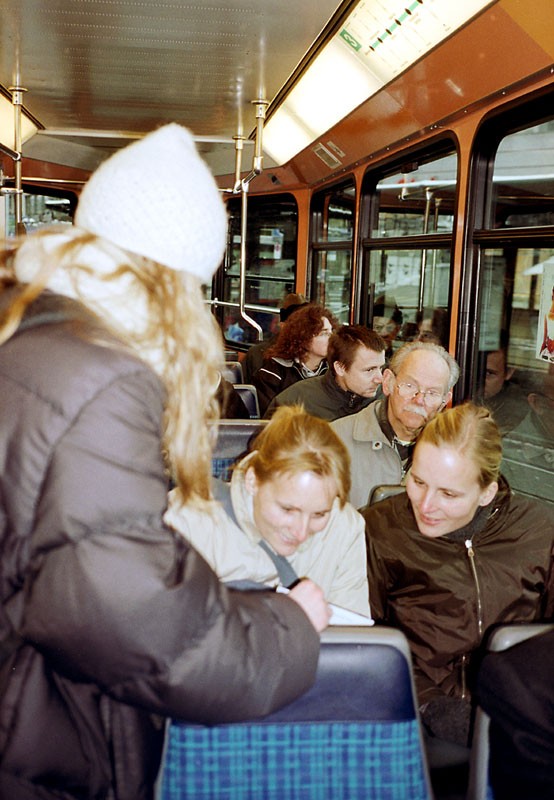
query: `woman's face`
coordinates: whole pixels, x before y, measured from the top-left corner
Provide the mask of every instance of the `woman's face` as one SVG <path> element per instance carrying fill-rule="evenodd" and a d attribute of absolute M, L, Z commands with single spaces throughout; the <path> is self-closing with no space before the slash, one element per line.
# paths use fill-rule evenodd
<path fill-rule="evenodd" d="M 483 490 L 478 482 L 478 468 L 473 461 L 453 448 L 446 446 L 437 446 L 422 442 L 416 445 L 413 460 L 406 487 L 420 533 L 428 538 L 437 538 L 461 528 L 472 520 L 478 508 L 492 502 L 499 485 L 494 481 Z"/>
<path fill-rule="evenodd" d="M 326 358 L 329 344 L 329 339 L 332 333 L 332 325 L 326 317 L 321 318 L 322 328 L 318 334 L 312 338 L 308 346 L 308 356 L 319 358 L 321 360 Z"/>
<path fill-rule="evenodd" d="M 253 495 L 253 509 L 255 525 L 261 535 L 270 545 L 276 553 L 289 557 L 310 536 L 321 531 L 327 524 L 334 501 L 338 493 L 335 481 L 330 477 L 321 477 L 309 471 L 294 473 L 281 473 L 264 483 L 259 483 L 253 468 L 249 467 L 246 473 L 245 478 L 246 489 Z"/>

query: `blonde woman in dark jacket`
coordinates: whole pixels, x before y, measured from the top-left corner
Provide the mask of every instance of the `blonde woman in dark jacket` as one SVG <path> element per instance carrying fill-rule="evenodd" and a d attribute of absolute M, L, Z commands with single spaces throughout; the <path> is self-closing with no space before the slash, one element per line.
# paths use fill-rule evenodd
<path fill-rule="evenodd" d="M 220 339 L 202 302 L 201 287 L 221 262 L 227 219 L 214 180 L 197 154 L 189 132 L 170 124 L 114 155 L 97 170 L 83 190 L 73 226 L 37 234 L 22 242 L 6 266 L 0 300 L 0 541 L 2 561 L 0 580 L 0 797 L 12 800 L 87 798 L 91 800 L 150 800 L 160 760 L 166 715 L 203 722 L 230 721 L 262 715 L 294 698 L 312 684 L 318 656 L 318 633 L 330 614 L 319 588 L 305 581 L 294 596 L 228 592 L 199 554 L 162 524 L 170 473 L 186 505 L 199 514 L 210 514 L 210 425 L 216 415 L 215 395 L 222 358 Z"/>
<path fill-rule="evenodd" d="M 513 494 L 499 472 L 502 453 L 500 432 L 488 410 L 468 403 L 444 411 L 426 425 L 417 441 L 405 493 L 373 505 L 362 512 L 366 520 L 370 601 L 374 619 L 402 628 L 409 640 L 414 660 L 417 688 L 424 722 L 433 736 L 466 744 L 468 739 L 470 714 L 470 662 L 488 628 L 495 623 L 551 619 L 554 611 L 554 532 L 547 508 L 538 503 Z"/>

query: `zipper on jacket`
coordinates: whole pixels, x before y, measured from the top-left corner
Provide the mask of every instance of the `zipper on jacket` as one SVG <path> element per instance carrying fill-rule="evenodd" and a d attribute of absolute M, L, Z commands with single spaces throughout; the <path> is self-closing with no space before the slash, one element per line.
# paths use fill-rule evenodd
<path fill-rule="evenodd" d="M 482 637 L 483 633 L 483 618 L 482 599 L 480 585 L 475 564 L 475 553 L 471 539 L 467 539 L 464 541 L 466 548 L 471 570 L 475 584 L 477 601 L 477 616 L 479 637 Z"/>

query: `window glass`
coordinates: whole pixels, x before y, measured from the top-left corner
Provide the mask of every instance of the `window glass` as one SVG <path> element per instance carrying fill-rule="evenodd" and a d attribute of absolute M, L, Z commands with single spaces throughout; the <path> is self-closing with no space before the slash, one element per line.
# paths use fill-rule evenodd
<path fill-rule="evenodd" d="M 288 195 L 281 197 L 257 197 L 248 199 L 245 288 L 245 310 L 263 329 L 265 338 L 273 333 L 279 320 L 278 312 L 286 295 L 295 291 L 297 240 L 297 208 L 295 200 Z M 241 319 L 239 311 L 240 293 L 241 211 L 241 201 L 232 199 L 228 202 L 229 216 L 229 244 L 223 274 L 222 297 L 224 304 L 223 327 L 226 338 L 243 342 L 257 341 L 257 331 Z"/>
<path fill-rule="evenodd" d="M 370 250 L 369 269 L 369 280 L 370 294 L 373 300 L 372 306 L 369 310 L 373 328 L 386 338 L 390 355 L 401 343 L 419 338 L 447 345 L 449 324 L 450 249 Z"/>
<path fill-rule="evenodd" d="M 503 472 L 514 490 L 554 503 L 554 482 L 551 477 L 554 466 L 554 248 L 530 248 L 505 247 L 484 249 L 482 256 L 483 289 L 481 299 L 481 321 L 479 341 L 479 375 L 476 393 L 492 411 L 503 434 Z"/>
<path fill-rule="evenodd" d="M 399 237 L 423 234 L 453 232 L 453 215 L 456 187 L 457 158 L 454 153 L 426 163 L 419 164 L 416 160 L 404 165 L 401 170 L 380 180 L 377 186 L 378 209 L 377 226 L 371 234 L 376 237 Z"/>
<path fill-rule="evenodd" d="M 351 181 L 338 186 L 333 186 L 315 194 L 312 200 L 312 266 L 309 285 L 309 297 L 328 308 L 341 323 L 349 323 L 350 313 L 352 278 L 352 257 L 355 204 L 355 187 Z"/>
<path fill-rule="evenodd" d="M 26 231 L 30 232 L 44 226 L 54 224 L 71 224 L 73 214 L 72 201 L 68 198 L 38 194 L 24 193 L 22 195 L 22 222 Z M 15 195 L 7 195 L 2 198 L 4 202 L 4 235 L 9 236 L 15 236 L 16 231 L 15 212 Z"/>
<path fill-rule="evenodd" d="M 314 209 L 317 209 L 315 235 L 319 241 L 352 241 L 353 234 L 354 214 L 355 189 L 353 184 L 348 184 L 340 187 L 335 187 L 331 190 L 314 197 Z"/>
<path fill-rule="evenodd" d="M 554 119 L 542 123 L 508 135 L 500 143 L 495 160 L 492 199 L 492 227 L 500 228 L 554 225 Z"/>
<path fill-rule="evenodd" d="M 342 324 L 349 322 L 351 287 L 351 259 L 352 255 L 350 250 L 325 250 L 314 253 L 316 283 L 312 294 L 315 301 L 329 309 Z"/>

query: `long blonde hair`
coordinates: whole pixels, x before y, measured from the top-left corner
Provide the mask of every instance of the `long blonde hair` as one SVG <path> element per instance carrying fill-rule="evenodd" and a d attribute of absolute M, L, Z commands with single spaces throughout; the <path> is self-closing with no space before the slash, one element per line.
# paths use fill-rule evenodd
<path fill-rule="evenodd" d="M 167 392 L 162 446 L 168 469 L 180 491 L 183 501 L 201 506 L 210 499 L 211 437 L 220 412 L 215 398 L 223 356 L 222 338 L 213 316 L 205 305 L 199 280 L 188 273 L 177 272 L 147 259 L 117 250 L 119 261 L 113 261 L 113 267 L 98 274 L 87 258 L 87 247 L 114 254 L 113 247 L 98 237 L 73 227 L 69 229 L 44 229 L 28 239 L 45 239 L 53 234 L 63 239 L 56 247 L 32 252 L 39 269 L 28 283 L 24 283 L 0 321 L 0 344 L 4 343 L 16 330 L 26 309 L 50 282 L 56 271 L 63 270 L 69 279 L 75 297 L 98 314 L 98 309 L 80 289 L 80 283 L 92 278 L 108 289 L 110 284 L 123 278 L 140 300 L 145 323 L 136 331 L 118 322 L 117 315 L 99 313 L 110 330 L 153 367 L 160 377 Z M 18 250 L 27 240 L 6 244 L 0 278 L 4 289 L 18 284 L 14 265 Z M 109 341 L 97 342 L 109 346 Z"/>

